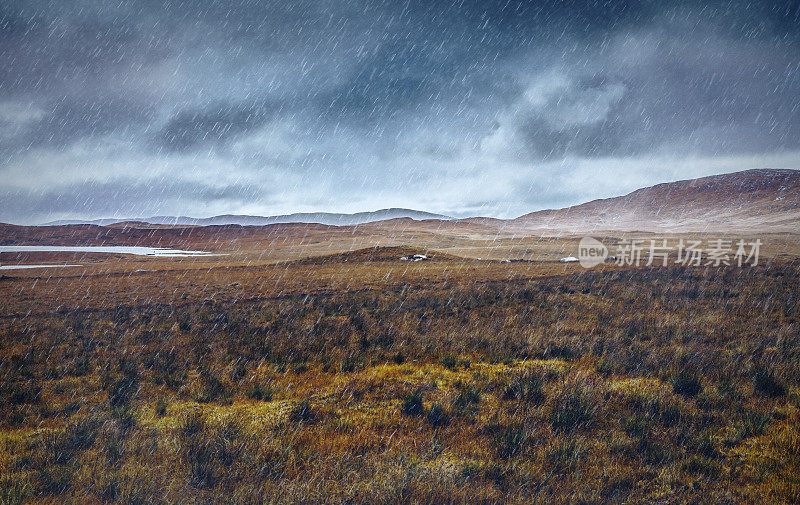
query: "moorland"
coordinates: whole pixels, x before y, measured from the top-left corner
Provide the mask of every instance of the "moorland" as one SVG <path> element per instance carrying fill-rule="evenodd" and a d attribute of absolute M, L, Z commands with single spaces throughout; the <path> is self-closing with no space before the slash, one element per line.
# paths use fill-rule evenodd
<path fill-rule="evenodd" d="M 654 503 L 799 503 L 800 495 L 800 240 L 797 231 L 776 228 L 682 232 L 605 230 L 592 235 L 611 245 L 629 237 L 759 237 L 764 243 L 758 265 L 638 266 L 607 262 L 590 269 L 558 260 L 575 252 L 581 233 L 529 229 L 485 220 L 415 221 L 401 219 L 344 227 L 305 224 L 175 227 L 142 223 L 32 227 L 0 225 L 0 244 L 142 245 L 211 251 L 213 256 L 166 258 L 94 253 L 0 252 L 2 264 L 67 264 L 80 266 L 2 271 L 0 289 L 0 503 L 250 504 L 337 503 L 536 503 L 559 504 Z M 399 259 L 424 253 L 424 262 Z"/>

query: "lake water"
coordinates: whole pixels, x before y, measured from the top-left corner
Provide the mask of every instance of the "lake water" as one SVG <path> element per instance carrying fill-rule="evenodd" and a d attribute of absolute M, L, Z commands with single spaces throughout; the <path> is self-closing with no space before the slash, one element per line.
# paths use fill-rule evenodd
<path fill-rule="evenodd" d="M 71 267 L 79 267 L 83 265 L 70 264 L 66 265 L 49 265 L 43 264 L 41 265 L 0 265 L 0 270 L 12 270 L 21 269 L 44 268 Z"/>
<path fill-rule="evenodd" d="M 188 257 L 213 255 L 212 253 L 201 251 L 195 251 L 161 248 L 144 247 L 138 246 L 0 246 L 0 252 L 77 252 L 98 253 L 121 254 L 128 254 L 142 256 L 165 257 Z"/>

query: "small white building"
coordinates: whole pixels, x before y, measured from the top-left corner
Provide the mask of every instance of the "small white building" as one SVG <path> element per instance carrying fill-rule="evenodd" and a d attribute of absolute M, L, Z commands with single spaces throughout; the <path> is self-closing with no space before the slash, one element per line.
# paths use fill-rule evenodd
<path fill-rule="evenodd" d="M 413 254 L 415 255 L 401 257 L 400 260 L 405 261 L 415 261 L 413 262 L 419 261 L 426 260 L 429 258 L 425 255 L 419 254 Z"/>

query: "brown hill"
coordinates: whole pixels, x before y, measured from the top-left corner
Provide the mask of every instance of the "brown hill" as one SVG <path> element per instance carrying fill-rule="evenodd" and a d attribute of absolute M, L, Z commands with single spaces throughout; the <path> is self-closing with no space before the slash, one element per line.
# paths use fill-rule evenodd
<path fill-rule="evenodd" d="M 554 229 L 569 231 L 600 230 L 676 231 L 766 229 L 773 231 L 800 231 L 800 170 L 758 169 L 661 184 L 637 190 L 624 196 L 597 200 L 563 209 L 534 212 L 512 220 L 517 225 L 525 228 Z"/>
<path fill-rule="evenodd" d="M 749 233 L 754 232 L 800 233 L 800 170 L 751 170 L 742 172 L 663 184 L 641 189 L 624 196 L 594 201 L 564 209 L 539 211 L 513 219 L 474 218 L 454 220 L 417 220 L 400 218 L 349 226 L 298 223 L 257 226 L 224 225 L 204 226 L 173 226 L 128 222 L 105 226 L 83 224 L 54 226 L 19 226 L 0 223 L 0 245 L 137 245 L 236 253 L 256 250 L 260 261 L 283 261 L 331 254 L 378 246 L 409 246 L 448 252 L 460 256 L 491 258 L 518 258 L 549 247 L 546 237 L 557 237 L 603 231 L 683 232 L 696 231 Z"/>

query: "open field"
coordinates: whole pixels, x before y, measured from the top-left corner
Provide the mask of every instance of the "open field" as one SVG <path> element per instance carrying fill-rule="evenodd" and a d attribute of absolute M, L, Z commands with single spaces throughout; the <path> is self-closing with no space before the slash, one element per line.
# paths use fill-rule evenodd
<path fill-rule="evenodd" d="M 800 0 L 569 0 L 435 1 L 337 0 L 0 0 L 0 505 L 800 505 Z"/>
<path fill-rule="evenodd" d="M 83 267 L 5 271 L 0 283 L 0 376 L 3 382 L 0 415 L 0 499 L 5 503 L 639 503 L 796 503 L 800 496 L 800 349 L 800 267 L 794 235 L 767 236 L 760 266 L 742 268 L 620 267 L 609 264 L 590 270 L 553 260 L 574 250 L 579 237 L 489 238 L 418 247 L 374 247 L 347 253 L 358 228 L 343 228 L 323 241 L 303 236 L 259 249 L 255 239 L 221 247 L 222 241 L 157 243 L 227 253 L 215 257 L 162 258 L 66 253 L 3 253 L 2 263 L 81 263 Z M 432 259 L 413 263 L 398 258 L 425 251 Z M 478 258 L 530 258 L 509 263 Z"/>

